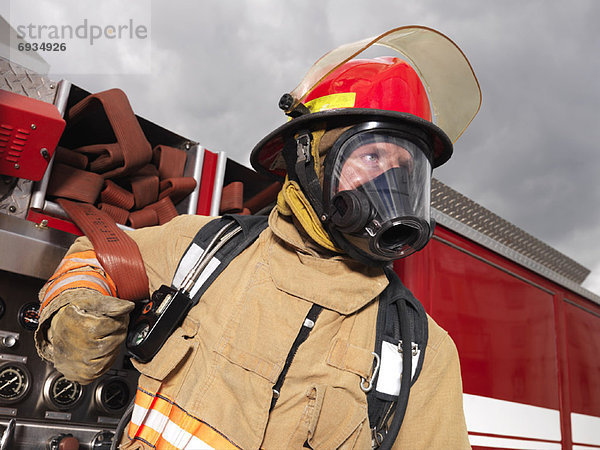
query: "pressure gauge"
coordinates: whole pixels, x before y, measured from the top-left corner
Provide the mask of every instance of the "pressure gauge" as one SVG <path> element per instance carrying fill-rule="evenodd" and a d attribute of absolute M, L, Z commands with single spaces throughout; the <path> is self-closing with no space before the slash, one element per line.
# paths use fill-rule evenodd
<path fill-rule="evenodd" d="M 98 385 L 95 392 L 95 400 L 99 407 L 107 413 L 111 414 L 121 412 L 128 405 L 130 398 L 130 388 L 124 379 L 117 377 L 112 377 L 101 381 Z"/>
<path fill-rule="evenodd" d="M 44 398 L 49 405 L 59 410 L 66 410 L 71 408 L 77 404 L 81 398 L 83 390 L 81 385 L 74 381 L 67 380 L 62 374 L 55 372 L 47 378 L 44 384 L 43 394 Z"/>
<path fill-rule="evenodd" d="M 112 447 L 112 442 L 114 437 L 114 433 L 108 430 L 104 430 L 97 433 L 92 440 L 89 445 L 90 449 L 95 450 L 110 450 Z"/>
<path fill-rule="evenodd" d="M 0 364 L 0 404 L 9 404 L 17 402 L 27 395 L 31 386 L 31 375 L 28 369 L 23 364 L 12 362 L 7 362 Z"/>
<path fill-rule="evenodd" d="M 19 311 L 18 315 L 18 319 L 21 326 L 28 330 L 33 331 L 37 329 L 39 321 L 39 302 L 31 302 L 22 306 Z"/>

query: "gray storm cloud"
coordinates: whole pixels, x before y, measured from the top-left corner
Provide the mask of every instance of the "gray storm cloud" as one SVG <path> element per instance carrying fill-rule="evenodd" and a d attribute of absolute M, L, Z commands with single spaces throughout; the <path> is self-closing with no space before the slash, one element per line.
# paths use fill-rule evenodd
<path fill-rule="evenodd" d="M 137 113 L 165 127 L 198 141 L 208 148 L 225 152 L 240 163 L 247 164 L 250 150 L 258 140 L 285 120 L 276 105 L 280 96 L 294 87 L 317 58 L 338 45 L 375 35 L 401 25 L 418 24 L 433 27 L 448 35 L 462 48 L 476 71 L 483 93 L 482 110 L 456 145 L 453 159 L 434 173 L 437 178 L 593 270 L 584 286 L 600 293 L 600 217 L 599 152 L 600 58 L 600 32 L 595 22 L 600 15 L 600 3 L 595 0 L 574 0 L 570 2 L 473 0 L 457 2 L 438 0 L 411 2 L 393 0 L 361 1 L 284 2 L 273 0 L 226 2 L 211 0 L 196 2 L 175 0 L 151 2 L 151 73 L 140 75 L 64 75 L 57 66 L 52 70 L 93 92 L 119 86 L 127 93 Z M 90 58 L 99 58 L 90 51 Z"/>

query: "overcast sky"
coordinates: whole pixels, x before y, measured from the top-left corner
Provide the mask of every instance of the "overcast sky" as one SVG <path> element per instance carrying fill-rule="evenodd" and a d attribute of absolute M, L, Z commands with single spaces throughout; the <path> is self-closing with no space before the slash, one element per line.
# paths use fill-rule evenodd
<path fill-rule="evenodd" d="M 231 158 L 246 165 L 254 143 L 285 120 L 277 105 L 280 94 L 293 89 L 316 59 L 341 44 L 376 35 L 398 26 L 417 24 L 436 28 L 454 40 L 468 57 L 478 77 L 483 93 L 482 110 L 456 145 L 453 158 L 433 174 L 437 178 L 592 270 L 584 286 L 600 294 L 600 56 L 599 0 L 552 1 L 548 0 L 384 0 L 256 1 L 183 0 L 122 2 L 117 8 L 114 0 L 101 2 L 79 0 L 75 9 L 62 2 L 12 0 L 9 11 L 0 11 L 21 23 L 34 10 L 48 23 L 80 25 L 83 16 L 98 24 L 126 23 L 129 18 L 148 27 L 148 38 L 133 45 L 124 39 L 111 47 L 115 41 L 85 45 L 85 53 L 77 57 L 77 69 L 56 63 L 51 68 L 55 78 L 63 76 L 92 92 L 120 86 L 128 95 L 136 113 L 216 151 L 226 151 Z"/>

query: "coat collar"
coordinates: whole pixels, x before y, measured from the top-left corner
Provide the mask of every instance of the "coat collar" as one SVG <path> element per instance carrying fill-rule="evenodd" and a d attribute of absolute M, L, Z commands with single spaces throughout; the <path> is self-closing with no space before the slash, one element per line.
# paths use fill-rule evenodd
<path fill-rule="evenodd" d="M 291 221 L 280 215 L 275 208 L 269 218 L 269 226 L 272 232 L 268 234 L 266 245 L 266 256 L 272 279 L 277 288 L 285 292 L 345 315 L 354 313 L 377 297 L 387 285 L 388 281 L 382 268 L 366 266 L 344 255 L 334 255 L 326 256 L 317 251 L 313 245 L 306 241 Z"/>

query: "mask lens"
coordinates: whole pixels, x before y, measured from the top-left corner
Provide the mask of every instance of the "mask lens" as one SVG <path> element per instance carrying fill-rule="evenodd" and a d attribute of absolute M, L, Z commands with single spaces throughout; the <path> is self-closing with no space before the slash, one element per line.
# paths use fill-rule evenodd
<path fill-rule="evenodd" d="M 419 216 L 428 222 L 429 215 L 431 164 L 418 145 L 403 137 L 395 135 L 391 132 L 373 131 L 369 130 L 355 134 L 342 144 L 334 162 L 330 187 L 329 199 L 333 199 L 339 192 L 358 190 L 363 192 L 383 210 L 378 212 L 389 218 L 400 217 L 396 214 Z"/>
<path fill-rule="evenodd" d="M 333 176 L 337 181 L 334 194 L 340 191 L 354 189 L 376 178 L 391 168 L 403 167 L 410 173 L 414 168 L 415 150 L 415 145 L 404 139 L 372 132 L 364 132 L 351 137 L 342 147 Z"/>
<path fill-rule="evenodd" d="M 376 129 L 357 132 L 342 142 L 334 160 L 329 194 L 332 221 L 353 245 L 379 259 L 390 260 L 404 256 L 422 247 L 429 239 L 431 164 L 424 151 L 417 143 L 419 139 L 410 140 L 394 130 Z M 349 205 L 353 206 L 352 214 L 346 211 Z"/>

